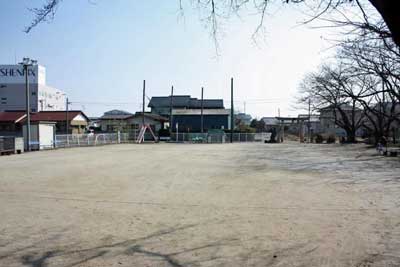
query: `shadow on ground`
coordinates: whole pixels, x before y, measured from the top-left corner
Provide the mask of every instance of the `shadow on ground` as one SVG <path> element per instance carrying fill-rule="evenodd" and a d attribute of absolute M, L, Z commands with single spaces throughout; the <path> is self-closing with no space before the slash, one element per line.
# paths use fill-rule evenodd
<path fill-rule="evenodd" d="M 25 266 L 36 267 L 59 266 L 65 267 L 80 266 L 98 266 L 98 263 L 107 264 L 103 266 L 108 266 L 116 264 L 122 265 L 123 263 L 117 261 L 121 260 L 125 263 L 147 264 L 145 266 L 170 266 L 174 267 L 193 266 L 201 265 L 201 262 L 206 262 L 218 259 L 217 252 L 221 247 L 231 245 L 239 240 L 235 239 L 228 239 L 215 241 L 202 245 L 183 249 L 178 251 L 170 252 L 161 252 L 149 247 L 157 246 L 160 242 L 160 238 L 167 235 L 174 234 L 180 231 L 195 227 L 197 225 L 186 225 L 184 226 L 158 231 L 144 237 L 111 243 L 105 241 L 102 245 L 81 249 L 73 249 L 79 246 L 78 244 L 63 247 L 59 246 L 53 249 L 44 249 L 41 242 L 36 244 L 17 248 L 0 254 L 0 265 L 11 263 Z M 208 249 L 207 253 L 199 253 L 208 257 L 199 257 L 195 260 L 187 254 L 193 253 L 200 254 L 197 252 Z M 164 250 L 172 250 L 177 249 L 172 247 L 163 249 Z M 188 261 L 179 260 L 179 258 L 186 258 Z M 47 241 L 52 242 L 54 238 L 51 238 Z"/>

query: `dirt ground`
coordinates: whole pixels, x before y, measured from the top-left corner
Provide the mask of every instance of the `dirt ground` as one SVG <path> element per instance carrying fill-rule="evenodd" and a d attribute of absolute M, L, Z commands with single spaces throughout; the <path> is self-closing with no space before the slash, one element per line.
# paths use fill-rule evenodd
<path fill-rule="evenodd" d="M 400 266 L 400 159 L 378 156 L 374 150 L 361 145 L 302 145 L 297 143 L 279 144 L 221 144 L 205 145 L 175 144 L 117 145 L 98 147 L 66 149 L 0 157 L 0 266 L 29 266 L 34 267 L 57 266 L 249 266 Z"/>

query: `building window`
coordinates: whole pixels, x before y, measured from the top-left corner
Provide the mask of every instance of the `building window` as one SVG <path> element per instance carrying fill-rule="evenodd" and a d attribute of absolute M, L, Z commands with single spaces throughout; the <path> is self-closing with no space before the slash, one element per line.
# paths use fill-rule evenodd
<path fill-rule="evenodd" d="M 132 128 L 130 129 L 134 130 L 138 130 L 139 128 L 139 124 L 133 124 L 129 126 Z"/>
<path fill-rule="evenodd" d="M 32 96 L 36 96 L 36 92 L 32 92 Z"/>

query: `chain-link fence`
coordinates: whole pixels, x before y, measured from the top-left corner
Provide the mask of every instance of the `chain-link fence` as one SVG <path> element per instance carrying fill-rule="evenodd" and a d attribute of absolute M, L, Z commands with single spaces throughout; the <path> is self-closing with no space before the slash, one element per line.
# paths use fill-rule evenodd
<path fill-rule="evenodd" d="M 82 146 L 93 146 L 124 143 L 135 143 L 138 136 L 138 131 L 126 133 L 110 133 L 88 134 L 57 135 L 55 135 L 55 148 L 79 147 Z M 230 143 L 231 133 L 172 133 L 169 142 L 205 143 Z M 234 133 L 232 136 L 233 142 L 261 142 L 270 141 L 271 133 Z M 150 136 L 145 138 L 145 140 L 153 140 Z"/>
<path fill-rule="evenodd" d="M 133 142 L 131 138 L 129 133 L 102 133 L 98 134 L 83 134 L 61 135 L 55 135 L 55 147 L 58 148 L 72 147 L 87 146 L 95 146 L 100 145 L 113 144 Z"/>
<path fill-rule="evenodd" d="M 230 142 L 231 138 L 231 134 L 229 133 L 172 133 L 170 141 L 175 142 L 180 142 L 203 143 L 226 143 Z M 239 142 L 261 142 L 270 141 L 271 137 L 271 133 L 233 133 L 232 137 L 232 141 L 236 143 Z"/>

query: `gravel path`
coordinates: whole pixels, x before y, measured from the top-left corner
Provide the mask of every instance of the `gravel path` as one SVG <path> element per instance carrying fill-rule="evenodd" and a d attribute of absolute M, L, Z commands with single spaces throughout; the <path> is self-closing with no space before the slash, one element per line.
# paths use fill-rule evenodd
<path fill-rule="evenodd" d="M 384 158 L 362 145 L 301 145 L 297 143 L 277 144 L 254 144 L 223 144 L 205 145 L 171 144 L 120 145 L 39 152 L 0 158 L 0 266 L 28 266 L 35 267 L 58 266 L 306 266 L 400 266 L 400 158 Z"/>

